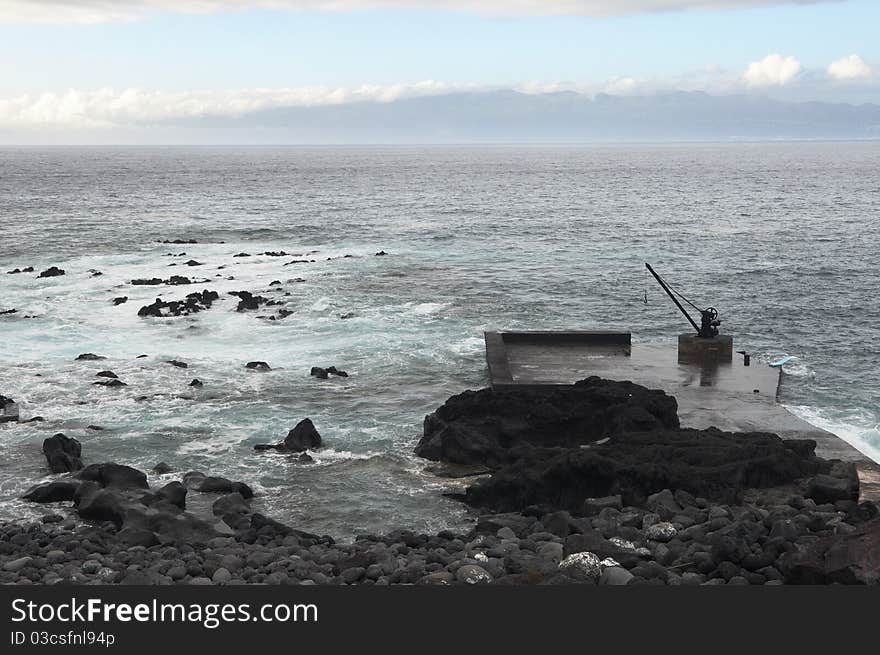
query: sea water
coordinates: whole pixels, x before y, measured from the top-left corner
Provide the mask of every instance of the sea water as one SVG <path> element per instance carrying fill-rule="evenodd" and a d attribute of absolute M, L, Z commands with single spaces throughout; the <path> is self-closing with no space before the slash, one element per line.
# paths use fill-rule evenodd
<path fill-rule="evenodd" d="M 880 143 L 767 143 L 588 147 L 202 148 L 25 148 L 0 150 L 0 311 L 15 308 L 18 313 L 0 316 L 0 393 L 19 402 L 22 420 L 39 414 L 45 422 L 0 425 L 0 518 L 23 518 L 41 510 L 18 499 L 30 485 L 47 479 L 41 440 L 59 431 L 82 441 L 85 462 L 116 461 L 146 470 L 164 460 L 175 472 L 149 476 L 158 485 L 192 469 L 247 482 L 256 490 L 258 509 L 298 528 L 342 537 L 397 528 L 432 530 L 465 525 L 470 518 L 462 505 L 441 495 L 464 485 L 436 477 L 412 453 L 426 415 L 455 393 L 487 385 L 482 331 L 498 329 L 610 329 L 631 331 L 637 342 L 671 344 L 689 325 L 643 268 L 646 260 L 697 304 L 719 308 L 723 328 L 759 365 L 783 355 L 796 356 L 785 368 L 780 400 L 797 415 L 844 438 L 877 460 L 880 455 L 880 345 L 876 304 L 880 202 Z M 253 452 L 253 444 L 280 441 L 299 420 L 310 417 L 326 442 L 309 465 L 285 455 Z M 136 311 L 156 298 L 177 299 L 204 288 L 221 295 L 212 308 L 184 318 L 140 318 Z M 269 321 L 278 306 L 240 313 L 230 292 L 244 290 L 282 301 L 292 315 Z M 131 286 L 130 280 L 174 275 L 209 281 L 189 286 Z M 318 381 L 309 368 L 332 364 L 350 374 Z M 109 368 L 129 386 L 113 389 L 92 384 Z M 37 278 L 51 264 L 66 270 L 64 277 Z M 244 369 L 253 359 L 269 362 L 269 373 Z M 108 358 L 92 362 L 74 361 L 88 351 Z M 292 255 L 276 258 L 258 253 L 282 250 Z M 173 239 L 196 240 L 197 244 L 160 244 Z M 168 364 L 170 359 L 186 361 L 186 370 Z M 30 265 L 34 273 L 5 274 Z"/>

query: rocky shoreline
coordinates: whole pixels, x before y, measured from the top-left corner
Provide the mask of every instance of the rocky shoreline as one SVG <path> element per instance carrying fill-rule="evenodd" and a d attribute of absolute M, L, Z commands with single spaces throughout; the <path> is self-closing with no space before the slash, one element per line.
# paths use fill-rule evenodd
<path fill-rule="evenodd" d="M 252 510 L 248 484 L 192 471 L 159 489 L 149 489 L 144 472 L 116 463 L 82 464 L 80 444 L 60 435 L 46 440 L 43 451 L 53 471 L 69 473 L 29 491 L 25 498 L 34 502 L 71 502 L 77 515 L 48 514 L 37 523 L 0 522 L 0 582 L 11 584 L 527 584 L 678 585 L 877 584 L 880 580 L 880 508 L 859 498 L 859 479 L 852 464 L 815 456 L 815 442 L 782 438 L 765 432 L 738 433 L 680 428 L 674 397 L 633 384 L 589 378 L 567 388 L 469 391 L 451 398 L 427 418 L 416 452 L 450 475 L 474 475 L 474 482 L 457 499 L 470 505 L 479 517 L 469 532 L 442 531 L 432 535 L 404 531 L 358 536 L 352 544 L 294 529 Z M 260 447 L 297 453 L 321 447 L 320 435 L 306 418 L 279 444 Z M 188 493 L 217 494 L 210 517 L 197 516 L 185 508 Z"/>

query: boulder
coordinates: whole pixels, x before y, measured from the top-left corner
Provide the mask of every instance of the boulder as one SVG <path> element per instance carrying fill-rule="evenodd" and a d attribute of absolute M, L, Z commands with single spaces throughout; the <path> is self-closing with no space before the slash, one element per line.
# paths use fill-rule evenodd
<path fill-rule="evenodd" d="M 592 377 L 567 387 L 560 387 L 467 391 L 452 397 L 424 420 L 424 434 L 415 449 L 416 454 L 425 458 L 463 464 L 480 464 L 495 466 L 512 459 L 511 451 L 520 448 L 572 447 L 590 443 L 627 432 L 678 428 L 677 403 L 672 396 L 628 382 L 607 381 Z"/>
<path fill-rule="evenodd" d="M 20 415 L 18 406 L 12 398 L 0 395 L 0 423 L 18 421 Z"/>
<path fill-rule="evenodd" d="M 786 584 L 829 584 L 830 583 L 880 585 L 880 519 L 873 519 L 849 534 L 840 534 L 819 539 L 807 546 L 788 553 L 780 558 L 780 570 Z"/>
<path fill-rule="evenodd" d="M 122 526 L 126 518 L 127 502 L 118 490 L 99 489 L 91 493 L 81 496 L 77 505 L 77 510 L 81 518 L 101 523 L 107 521 L 113 522 L 119 530 Z"/>
<path fill-rule="evenodd" d="M 845 475 L 841 477 L 835 477 L 823 474 L 818 475 L 808 481 L 805 497 L 813 499 L 818 504 L 833 503 L 846 500 L 858 501 L 860 489 L 859 479 L 855 465 L 852 463 Z"/>
<path fill-rule="evenodd" d="M 51 473 L 62 473 L 76 471 L 83 468 L 83 463 L 81 459 L 81 444 L 77 439 L 68 437 L 62 433 L 58 433 L 43 441 L 42 449 L 47 461 Z"/>
<path fill-rule="evenodd" d="M 288 433 L 283 442 L 284 450 L 299 452 L 320 448 L 322 445 L 322 439 L 311 420 L 307 418 L 301 421 Z"/>
<path fill-rule="evenodd" d="M 236 493 L 240 493 L 242 497 L 248 499 L 253 497 L 253 492 L 249 486 L 242 482 L 235 482 L 225 478 L 216 476 L 205 476 L 194 488 L 195 490 L 204 493 L 221 493 L 225 494 Z"/>
<path fill-rule="evenodd" d="M 39 503 L 44 503 L 66 501 L 73 501 L 80 483 L 76 481 L 66 480 L 57 480 L 51 482 L 40 484 L 33 487 L 24 494 L 22 498 L 29 501 Z"/>
<path fill-rule="evenodd" d="M 109 370 L 103 370 L 105 371 L 101 371 L 96 374 L 97 377 L 102 377 L 114 379 L 118 379 L 118 375 L 117 375 L 113 372 Z"/>
<path fill-rule="evenodd" d="M 92 464 L 83 469 L 77 476 L 80 480 L 96 482 L 102 487 L 111 487 L 119 489 L 149 489 L 146 474 L 129 466 L 109 462 L 98 464 Z"/>
<path fill-rule="evenodd" d="M 250 519 L 248 518 L 252 511 L 245 499 L 240 493 L 236 492 L 222 496 L 216 500 L 212 506 L 212 511 L 214 515 L 219 517 L 229 526 L 234 529 L 245 529 L 250 527 Z"/>
<path fill-rule="evenodd" d="M 186 502 L 187 488 L 181 483 L 177 481 L 172 481 L 165 485 L 156 492 L 156 496 L 160 499 L 185 510 Z"/>
<path fill-rule="evenodd" d="M 271 367 L 267 363 L 263 361 L 251 361 L 246 364 L 245 368 L 247 369 L 265 372 L 266 371 L 270 371 Z"/>

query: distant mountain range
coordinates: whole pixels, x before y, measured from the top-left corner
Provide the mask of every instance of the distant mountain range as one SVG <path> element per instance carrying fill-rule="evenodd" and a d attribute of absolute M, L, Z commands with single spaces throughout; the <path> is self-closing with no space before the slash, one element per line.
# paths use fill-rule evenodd
<path fill-rule="evenodd" d="M 209 132 L 237 133 L 242 138 L 244 129 L 255 129 L 276 142 L 299 143 L 455 143 L 619 142 L 636 141 L 813 139 L 880 139 L 880 105 L 815 102 L 789 102 L 751 95 L 711 95 L 701 92 L 678 92 L 641 96 L 584 95 L 573 92 L 530 94 L 507 90 L 427 96 L 384 102 L 364 102 L 318 107 L 295 107 L 260 111 L 232 118 L 207 116 L 193 119 L 168 121 L 165 126 L 209 128 Z"/>

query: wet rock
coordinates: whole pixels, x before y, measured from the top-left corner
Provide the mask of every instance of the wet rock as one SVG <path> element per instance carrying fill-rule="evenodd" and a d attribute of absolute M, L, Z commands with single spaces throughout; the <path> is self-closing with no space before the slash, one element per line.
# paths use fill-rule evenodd
<path fill-rule="evenodd" d="M 106 357 L 98 355 L 91 353 L 84 353 L 79 355 L 74 359 L 77 361 L 94 361 L 107 359 Z"/>
<path fill-rule="evenodd" d="M 245 368 L 251 370 L 261 371 L 265 372 L 271 370 L 271 368 L 266 362 L 262 361 L 251 361 L 246 364 Z"/>
<path fill-rule="evenodd" d="M 28 266 L 30 267 L 22 268 L 16 268 L 7 272 L 7 274 L 17 274 L 27 272 L 33 272 L 35 268 Z"/>
<path fill-rule="evenodd" d="M 155 278 L 149 278 L 131 279 L 130 284 L 138 286 L 155 285 L 159 285 L 163 283 L 163 279 L 154 277 Z"/>
<path fill-rule="evenodd" d="M 301 421 L 291 430 L 285 438 L 283 444 L 286 450 L 298 452 L 320 448 L 322 445 L 322 439 L 310 418 L 306 418 Z"/>
<path fill-rule="evenodd" d="M 66 501 L 73 501 L 80 482 L 64 480 L 57 480 L 51 482 L 40 484 L 33 487 L 24 494 L 22 498 L 29 501 L 39 503 L 44 503 Z"/>
<path fill-rule="evenodd" d="M 184 239 L 177 238 L 173 240 L 162 240 L 158 243 L 169 244 L 175 244 L 179 245 L 186 244 L 195 244 L 199 243 L 195 240 L 191 239 L 186 240 Z"/>
<path fill-rule="evenodd" d="M 172 481 L 160 488 L 156 493 L 158 499 L 176 506 L 182 509 L 186 509 L 186 504 L 187 488 L 181 483 L 176 481 Z"/>
<path fill-rule="evenodd" d="M 127 384 L 118 379 L 107 379 L 105 380 L 100 380 L 93 383 L 93 385 L 108 387 L 112 388 L 128 386 Z"/>
<path fill-rule="evenodd" d="M 94 482 L 103 487 L 111 487 L 119 489 L 148 489 L 147 476 L 142 472 L 132 467 L 111 462 L 96 464 L 91 464 L 80 471 L 77 476 L 81 480 Z"/>
<path fill-rule="evenodd" d="M 216 500 L 212 506 L 212 513 L 216 516 L 220 517 L 227 525 L 234 529 L 243 529 L 249 527 L 250 523 L 249 515 L 252 514 L 252 510 L 241 493 L 235 492 L 223 496 Z"/>
<path fill-rule="evenodd" d="M 251 293 L 247 291 L 234 291 L 229 293 L 239 298 L 239 302 L 235 311 L 241 312 L 259 309 L 260 306 L 270 302 L 269 299 L 259 295 L 255 296 Z"/>
<path fill-rule="evenodd" d="M 174 469 L 165 462 L 159 462 L 152 468 L 152 472 L 158 474 L 165 474 L 170 472 Z"/>
<path fill-rule="evenodd" d="M 112 301 L 115 307 L 116 306 L 126 303 L 128 300 L 128 296 L 122 296 L 120 297 L 114 297 Z"/>
<path fill-rule="evenodd" d="M 242 482 L 235 482 L 225 478 L 217 476 L 206 476 L 193 488 L 197 491 L 204 493 L 221 493 L 225 494 L 234 493 L 240 493 L 244 499 L 253 498 L 253 492 L 249 486 Z"/>
<path fill-rule="evenodd" d="M 101 371 L 96 374 L 97 377 L 102 377 L 114 379 L 118 379 L 118 375 L 117 375 L 113 372 L 109 370 L 103 370 L 105 371 Z"/>
<path fill-rule="evenodd" d="M 81 444 L 77 439 L 68 437 L 62 433 L 58 433 L 43 441 L 42 450 L 47 460 L 49 468 L 52 473 L 62 473 L 76 471 L 83 468 L 83 463 L 81 459 Z"/>
<path fill-rule="evenodd" d="M 164 301 L 160 298 L 156 299 L 154 303 L 141 307 L 138 312 L 139 317 L 168 317 L 185 316 L 209 309 L 215 301 L 219 299 L 219 295 L 216 291 L 202 290 L 204 291 L 187 294 L 184 300 Z"/>
<path fill-rule="evenodd" d="M 190 387 L 198 388 L 202 388 L 204 386 L 202 382 L 198 379 L 197 378 L 192 380 L 189 384 Z"/>
<path fill-rule="evenodd" d="M 20 414 L 18 406 L 12 398 L 0 395 L 0 423 L 18 421 L 20 417 Z"/>
<path fill-rule="evenodd" d="M 177 360 L 166 360 L 165 364 L 166 363 L 178 368 L 188 368 L 188 364 L 185 362 Z"/>
<path fill-rule="evenodd" d="M 327 379 L 329 376 L 329 372 L 325 369 L 321 367 L 312 367 L 310 371 L 310 375 L 317 378 L 322 379 Z"/>
<path fill-rule="evenodd" d="M 66 271 L 55 266 L 51 266 L 51 267 L 39 273 L 38 278 L 45 278 L 65 275 Z"/>
<path fill-rule="evenodd" d="M 376 253 L 375 252 L 375 256 L 385 256 L 389 254 L 383 250 L 380 251 Z"/>

